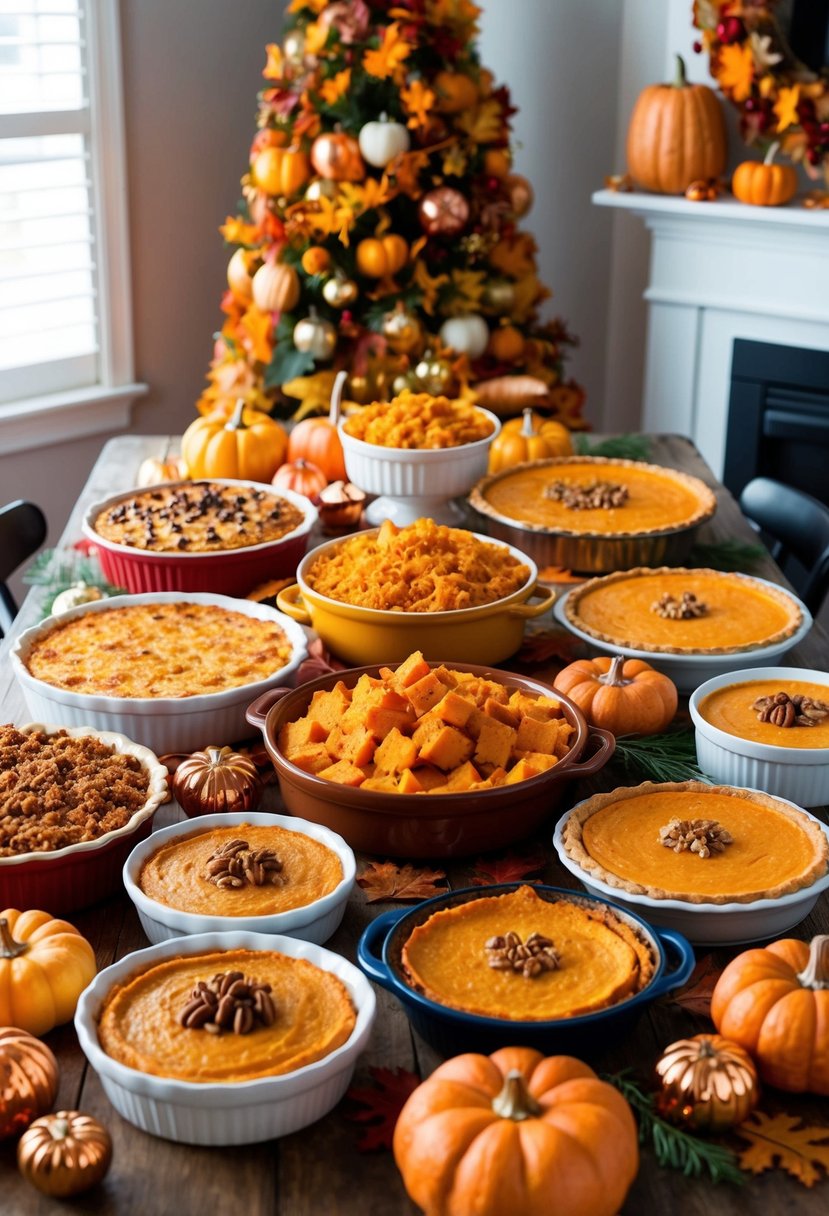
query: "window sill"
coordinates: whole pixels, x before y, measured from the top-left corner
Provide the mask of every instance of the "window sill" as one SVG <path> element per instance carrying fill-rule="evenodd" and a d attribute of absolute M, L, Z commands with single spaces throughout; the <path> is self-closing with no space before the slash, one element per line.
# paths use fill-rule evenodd
<path fill-rule="evenodd" d="M 0 406 L 0 456 L 55 444 L 96 434 L 122 431 L 129 425 L 132 402 L 148 391 L 148 385 L 132 383 L 112 388 L 90 387 Z"/>

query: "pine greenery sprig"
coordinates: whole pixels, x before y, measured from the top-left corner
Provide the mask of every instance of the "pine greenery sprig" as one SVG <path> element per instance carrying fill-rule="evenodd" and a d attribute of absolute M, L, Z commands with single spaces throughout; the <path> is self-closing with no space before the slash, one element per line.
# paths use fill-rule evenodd
<path fill-rule="evenodd" d="M 688 567 L 704 567 L 726 572 L 739 572 L 752 569 L 769 553 L 763 545 L 742 542 L 732 539 L 727 539 L 722 541 L 708 544 L 702 543 L 694 544 L 687 563 Z"/>
<path fill-rule="evenodd" d="M 577 455 L 590 456 L 599 456 L 618 459 L 649 460 L 651 456 L 651 442 L 646 436 L 637 434 L 626 434 L 593 443 L 583 434 L 575 434 L 574 439 L 574 448 Z"/>
<path fill-rule="evenodd" d="M 38 554 L 22 577 L 24 582 L 42 589 L 41 611 L 43 616 L 49 615 L 54 601 L 59 594 L 80 581 L 98 589 L 108 596 L 126 593 L 124 589 L 108 583 L 96 561 L 77 550 L 69 549 L 47 549 Z"/>
<path fill-rule="evenodd" d="M 679 1170 L 687 1177 L 701 1177 L 706 1171 L 713 1183 L 729 1183 L 740 1186 L 746 1183 L 745 1173 L 740 1169 L 736 1155 L 726 1147 L 701 1138 L 666 1121 L 657 1112 L 653 1096 L 644 1092 L 626 1071 L 602 1078 L 617 1088 L 635 1110 L 638 1119 L 640 1143 L 651 1145 L 658 1164 L 662 1167 Z"/>
<path fill-rule="evenodd" d="M 617 736 L 613 763 L 620 762 L 625 772 L 635 774 L 645 779 L 657 782 L 676 782 L 696 780 L 711 784 L 710 778 L 704 774 L 698 765 L 693 731 L 685 729 L 649 736 Z"/>

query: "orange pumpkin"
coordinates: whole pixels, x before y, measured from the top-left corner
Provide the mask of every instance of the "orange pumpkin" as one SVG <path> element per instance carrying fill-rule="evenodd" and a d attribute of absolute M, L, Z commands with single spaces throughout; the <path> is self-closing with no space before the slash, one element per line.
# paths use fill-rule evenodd
<path fill-rule="evenodd" d="M 728 964 L 716 984 L 711 1000 L 711 1017 L 720 1033 L 740 1044 L 751 1054 L 764 1081 L 783 1090 L 829 1095 L 829 935 L 818 935 L 808 944 L 796 939 L 782 939 L 762 948 L 746 950 Z"/>
<path fill-rule="evenodd" d="M 714 92 L 708 86 L 687 83 L 683 59 L 677 55 L 677 74 L 673 83 L 648 86 L 640 95 L 635 105 L 627 133 L 627 167 L 637 185 L 657 193 L 682 194 L 691 183 L 698 179 L 716 178 L 725 171 L 727 155 L 725 122 L 721 106 Z"/>
<path fill-rule="evenodd" d="M 519 329 L 510 325 L 502 325 L 491 332 L 488 345 L 490 354 L 495 358 L 501 361 L 512 362 L 519 360 L 524 352 L 525 344 L 524 336 Z"/>
<path fill-rule="evenodd" d="M 272 480 L 272 484 L 279 489 L 288 489 L 312 499 L 328 485 L 328 479 L 323 471 L 317 466 L 303 458 L 283 464 L 276 472 Z"/>
<path fill-rule="evenodd" d="M 186 429 L 182 438 L 182 455 L 191 478 L 215 477 L 224 478 L 237 478 L 268 483 L 285 456 L 287 439 L 283 426 L 260 411 L 246 408 L 244 400 L 239 399 L 231 416 L 223 409 L 198 418 Z"/>
<path fill-rule="evenodd" d="M 571 434 L 565 426 L 553 419 L 544 419 L 534 413 L 530 407 L 525 407 L 521 417 L 506 422 L 490 447 L 489 472 L 496 472 L 519 463 L 551 457 L 570 455 L 573 450 Z"/>
<path fill-rule="evenodd" d="M 748 161 L 740 163 L 734 173 L 732 180 L 732 192 L 737 199 L 744 203 L 761 206 L 779 206 L 787 203 L 797 194 L 798 182 L 797 172 L 793 166 L 772 163 L 779 146 L 776 142 L 770 148 L 763 162 Z"/>
<path fill-rule="evenodd" d="M 437 97 L 437 107 L 439 111 L 448 114 L 454 114 L 474 106 L 478 99 L 478 89 L 474 81 L 468 75 L 446 71 L 440 71 L 435 77 L 432 85 Z"/>
<path fill-rule="evenodd" d="M 640 660 L 626 660 L 622 656 L 577 660 L 563 669 L 555 678 L 554 687 L 575 702 L 591 725 L 609 730 L 617 735 L 635 734 L 644 735 L 657 734 L 666 728 L 676 713 L 678 702 L 677 689 L 671 679 Z"/>
<path fill-rule="evenodd" d="M 485 173 L 501 180 L 507 178 L 511 168 L 511 158 L 508 149 L 495 148 L 486 150 L 484 157 L 484 169 Z"/>
<path fill-rule="evenodd" d="M 355 182 L 364 180 L 366 170 L 357 139 L 341 131 L 337 130 L 319 135 L 315 140 L 311 149 L 311 162 L 315 170 L 322 178 L 334 181 L 346 181 Z"/>
<path fill-rule="evenodd" d="M 280 195 L 291 196 L 297 193 L 308 180 L 310 173 L 309 159 L 304 151 L 296 147 L 286 148 L 267 146 L 256 155 L 251 166 L 251 176 L 255 185 L 269 195 Z"/>
<path fill-rule="evenodd" d="M 336 390 L 332 395 L 332 407 L 329 417 L 314 417 L 304 419 L 296 424 L 291 431 L 288 439 L 287 460 L 292 463 L 304 460 L 318 469 L 327 481 L 347 480 L 342 446 L 336 423 L 339 410 L 339 401 Z"/>
<path fill-rule="evenodd" d="M 310 246 L 302 256 L 301 262 L 303 270 L 310 275 L 315 275 L 320 274 L 328 269 L 331 263 L 331 256 L 327 249 L 321 246 Z"/>
<path fill-rule="evenodd" d="M 628 1103 L 614 1087 L 603 1081 L 585 1064 L 569 1056 L 546 1057 L 530 1048 L 504 1048 L 489 1056 L 467 1053 L 444 1062 L 409 1096 L 396 1125 L 393 1144 L 395 1160 L 410 1198 L 431 1216 L 548 1216 L 554 1211 L 573 1216 L 615 1216 L 637 1172 L 639 1159 L 636 1124 Z"/>
<path fill-rule="evenodd" d="M 266 313 L 273 312 L 290 312 L 298 303 L 300 296 L 300 284 L 298 274 L 292 266 L 276 261 L 266 261 L 254 274 L 252 282 L 252 293 L 254 302 L 259 310 Z"/>
<path fill-rule="evenodd" d="M 356 251 L 356 265 L 360 273 L 368 277 L 380 278 L 393 275 L 405 265 L 408 257 L 408 246 L 404 238 L 394 233 L 390 233 L 380 238 L 368 238 L 359 242 Z"/>

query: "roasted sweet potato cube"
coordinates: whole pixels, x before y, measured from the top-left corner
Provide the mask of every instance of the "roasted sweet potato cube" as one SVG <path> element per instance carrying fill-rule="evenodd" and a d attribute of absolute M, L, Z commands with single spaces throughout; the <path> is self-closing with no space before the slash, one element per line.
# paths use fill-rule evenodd
<path fill-rule="evenodd" d="M 412 770 L 412 774 L 419 782 L 423 790 L 430 791 L 437 786 L 444 784 L 446 779 L 446 774 L 439 769 L 429 765 L 421 765 Z"/>
<path fill-rule="evenodd" d="M 473 764 L 467 761 L 447 774 L 447 778 L 443 786 L 436 786 L 432 792 L 436 793 L 443 792 L 456 792 L 470 788 L 480 782 L 481 775 Z"/>
<path fill-rule="evenodd" d="M 369 706 L 365 716 L 365 726 L 377 740 L 382 740 L 394 729 L 404 732 L 408 730 L 414 721 L 414 713 L 409 705 L 405 711 L 394 709 L 387 709 L 376 706 Z"/>
<path fill-rule="evenodd" d="M 538 774 L 544 770 L 533 765 L 526 759 L 520 759 L 512 768 L 506 776 L 506 784 L 513 784 L 527 779 Z"/>
<path fill-rule="evenodd" d="M 540 771 L 545 771 L 558 763 L 558 758 L 554 756 L 532 751 L 521 753 L 518 758 L 519 763 L 522 759 L 526 760 L 528 764 Z"/>
<path fill-rule="evenodd" d="M 429 672 L 428 674 L 406 688 L 406 693 L 417 717 L 421 717 L 438 704 L 449 690 L 433 673 Z"/>
<path fill-rule="evenodd" d="M 444 684 L 449 688 L 455 688 L 459 681 L 459 676 L 463 673 L 458 673 L 442 664 L 433 669 L 433 674 Z"/>
<path fill-rule="evenodd" d="M 506 724 L 484 714 L 479 721 L 479 729 L 474 754 L 476 762 L 489 763 L 501 767 L 506 767 L 512 751 L 516 737 L 516 731 Z"/>
<path fill-rule="evenodd" d="M 397 728 L 393 728 L 374 752 L 374 761 L 378 769 L 387 772 L 398 773 L 412 768 L 417 760 L 418 751 L 413 739 L 402 734 Z"/>
<path fill-rule="evenodd" d="M 462 729 L 465 728 L 470 718 L 474 713 L 478 712 L 473 701 L 453 691 L 448 691 L 435 707 L 435 712 L 445 723 Z"/>
<path fill-rule="evenodd" d="M 316 775 L 326 780 L 339 784 L 355 787 L 362 786 L 366 778 L 364 772 L 358 767 L 347 760 L 340 759 L 328 767 L 319 771 Z"/>
<path fill-rule="evenodd" d="M 383 773 L 366 779 L 362 784 L 361 788 L 367 790 L 371 789 L 380 791 L 397 792 L 398 783 L 397 778 L 392 775 Z"/>
<path fill-rule="evenodd" d="M 533 751 L 553 755 L 559 735 L 560 720 L 552 719 L 546 721 L 524 716 L 518 727 L 515 743 L 516 751 Z"/>
<path fill-rule="evenodd" d="M 408 697 L 404 695 L 392 688 L 385 688 L 382 697 L 378 702 L 380 708 L 402 712 L 411 715 L 411 705 Z"/>
<path fill-rule="evenodd" d="M 323 725 L 330 732 L 340 721 L 350 706 L 350 698 L 347 694 L 346 686 L 340 681 L 329 691 L 319 690 L 314 693 L 307 711 L 307 716 Z"/>
<path fill-rule="evenodd" d="M 363 727 L 357 727 L 345 736 L 342 757 L 359 767 L 371 763 L 374 757 L 377 744 L 372 734 Z"/>
<path fill-rule="evenodd" d="M 409 769 L 405 769 L 400 775 L 396 788 L 398 793 L 424 793 L 424 787 L 419 780 L 413 771 Z"/>
<path fill-rule="evenodd" d="M 429 737 L 424 745 L 419 748 L 419 759 L 448 772 L 471 758 L 475 742 L 451 726 L 444 726 L 437 733 Z"/>
<path fill-rule="evenodd" d="M 343 723 L 338 723 L 334 727 L 328 734 L 325 741 L 325 745 L 332 758 L 337 759 L 342 758 L 345 754 L 345 749 L 348 737 L 348 732 Z"/>
<path fill-rule="evenodd" d="M 309 744 L 321 743 L 327 738 L 328 732 L 324 726 L 317 720 L 306 716 L 293 722 L 286 723 L 281 727 L 278 737 L 278 745 L 280 750 L 287 755 L 293 750 L 304 747 Z"/>
<path fill-rule="evenodd" d="M 575 730 L 575 727 L 562 719 L 559 722 L 559 731 L 554 751 L 557 758 L 562 758 L 570 749 L 572 745 L 571 737 Z"/>
<path fill-rule="evenodd" d="M 351 693 L 352 706 L 362 706 L 380 703 L 385 690 L 383 681 L 372 677 L 365 673 L 358 680 Z"/>
<path fill-rule="evenodd" d="M 286 753 L 287 759 L 298 767 L 309 773 L 316 774 L 331 765 L 331 755 L 324 743 L 313 743 L 292 750 L 290 754 Z"/>
<path fill-rule="evenodd" d="M 412 739 L 419 751 L 447 725 L 434 711 L 429 711 L 418 723 L 412 735 Z"/>
<path fill-rule="evenodd" d="M 505 784 L 508 778 L 508 773 L 503 767 L 495 767 L 487 776 L 488 782 L 493 786 L 499 786 Z"/>
<path fill-rule="evenodd" d="M 517 728 L 520 722 L 520 715 L 508 706 L 492 697 L 488 697 L 484 704 L 483 710 L 485 714 L 513 728 Z"/>
<path fill-rule="evenodd" d="M 397 667 L 394 673 L 393 682 L 397 688 L 407 688 L 429 673 L 431 669 L 420 651 L 415 651 Z"/>

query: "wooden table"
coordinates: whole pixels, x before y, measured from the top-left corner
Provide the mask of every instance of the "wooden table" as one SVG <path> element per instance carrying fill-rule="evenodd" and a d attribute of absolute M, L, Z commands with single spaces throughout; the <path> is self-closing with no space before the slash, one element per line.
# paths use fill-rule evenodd
<path fill-rule="evenodd" d="M 116 1115 L 79 1048 L 71 1025 L 46 1037 L 62 1066 L 58 1107 L 79 1108 L 102 1119 L 113 1133 L 115 1162 L 104 1184 L 71 1204 L 74 1211 L 132 1216 L 189 1216 L 240 1211 L 249 1216 L 278 1213 L 282 1216 L 402 1216 L 418 1211 L 407 1199 L 390 1152 L 357 1153 L 356 1146 L 362 1127 L 346 1116 L 357 1108 L 346 1100 L 321 1122 L 278 1141 L 243 1148 L 211 1149 L 175 1145 L 142 1133 Z M 649 1148 L 643 1150 L 641 1170 L 623 1209 L 625 1216 L 674 1212 L 687 1216 L 776 1216 L 813 1213 L 825 1207 L 829 1181 L 810 1191 L 777 1170 L 749 1180 L 745 1187 L 717 1186 L 657 1167 Z M 601 1072 L 632 1066 L 646 1079 L 662 1048 L 677 1037 L 712 1029 L 708 1019 L 687 1012 L 667 998 L 653 1004 L 623 1041 L 598 1044 L 591 1062 Z M 371 1086 L 370 1065 L 413 1070 L 425 1078 L 439 1061 L 435 1053 L 413 1034 L 401 1007 L 388 993 L 378 989 L 378 1016 L 372 1041 L 357 1070 L 355 1084 Z M 86 505 L 132 482 L 142 459 L 164 451 L 166 437 L 124 437 L 109 441 L 98 460 L 61 540 L 68 546 L 80 537 L 80 521 Z M 675 435 L 653 439 L 653 460 L 699 476 L 718 492 L 719 509 L 700 540 L 755 539 L 731 496 L 714 479 L 690 441 Z M 94 945 L 100 968 L 147 944 L 131 904 L 124 896 L 71 918 Z M 45 1199 L 27 1185 L 15 1170 L 13 1144 L 0 1145 L 0 1212 L 18 1216 L 65 1212 L 68 1206 Z M 360 887 L 354 890 L 341 928 L 327 946 L 353 960 L 361 929 L 376 915 L 396 904 L 368 904 Z M 827 1123 L 827 1103 L 814 1097 L 766 1094 L 762 1103 L 766 1111 L 785 1110 L 816 1123 Z M 786 660 L 793 665 L 825 669 L 829 660 L 829 637 L 817 626 Z M 0 663 L 0 721 L 25 722 L 28 715 L 6 660 Z M 576 880 L 560 866 L 549 847 L 550 823 L 541 838 L 549 853 L 543 879 L 554 885 L 577 888 Z M 805 939 L 829 929 L 829 900 L 823 895 L 813 914 L 794 931 Z M 587 785 L 569 787 L 571 804 L 595 788 L 614 788 L 623 778 L 611 768 Z M 40 619 L 37 589 L 27 599 L 16 626 L 21 629 Z M 446 866 L 451 887 L 469 886 L 471 865 Z M 778 582 L 786 582 L 771 559 L 765 559 L 754 572 Z M 167 807 L 157 816 L 156 827 L 180 817 L 181 812 Z M 722 966 L 736 950 L 713 951 L 716 966 Z M 278 808 L 278 793 L 270 786 L 266 806 Z"/>

